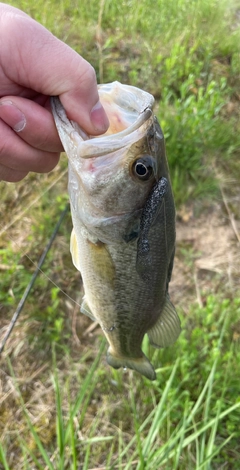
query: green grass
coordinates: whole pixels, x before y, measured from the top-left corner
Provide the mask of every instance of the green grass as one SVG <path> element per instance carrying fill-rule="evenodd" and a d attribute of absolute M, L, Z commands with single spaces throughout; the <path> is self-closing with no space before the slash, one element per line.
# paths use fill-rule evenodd
<path fill-rule="evenodd" d="M 146 338 L 142 347 L 157 369 L 157 380 L 152 383 L 130 371 L 116 371 L 108 367 L 105 360 L 106 345 L 99 328 L 89 332 L 89 320 L 78 313 L 81 294 L 79 275 L 72 265 L 69 249 L 71 218 L 67 216 L 39 275 L 1 360 L 0 377 L 0 470 L 60 469 L 79 470 L 103 469 L 170 470 L 238 470 L 240 457 L 240 399 L 238 374 L 240 355 L 240 302 L 238 258 L 239 244 L 232 230 L 225 248 L 225 257 L 233 260 L 224 268 L 218 264 L 209 270 L 196 267 L 202 251 L 191 237 L 196 227 L 200 230 L 207 220 L 207 215 L 218 213 L 226 231 L 239 223 L 240 131 L 239 117 L 240 49 L 239 6 L 235 0 L 149 0 L 103 1 L 51 0 L 35 2 L 21 0 L 10 3 L 26 11 L 84 56 L 95 67 L 99 83 L 117 80 L 140 87 L 154 94 L 156 101 L 155 110 L 164 131 L 178 218 L 190 213 L 184 223 L 189 230 L 188 237 L 177 244 L 176 271 L 182 273 L 181 287 L 173 292 L 183 326 L 183 332 L 175 345 L 162 351 L 151 349 Z M 31 175 L 22 183 L 15 185 L 1 183 L 1 214 L 0 231 L 5 227 L 0 239 L 0 319 L 3 333 L 28 283 L 67 199 L 66 188 L 66 159 L 63 155 L 59 166 L 49 175 Z M 220 241 L 217 236 L 212 250 L 218 252 Z M 222 190 L 227 197 L 228 208 L 222 199 Z M 230 225 L 228 210 L 235 216 Z"/>
<path fill-rule="evenodd" d="M 9 360 L 9 369 L 22 418 L 21 432 L 15 430 L 16 438 L 15 448 L 19 445 L 22 450 L 22 456 L 18 462 L 18 468 L 30 469 L 34 468 L 63 469 L 95 468 L 98 464 L 109 470 L 114 468 L 137 469 L 214 469 L 227 462 L 230 468 L 237 469 L 240 455 L 239 438 L 240 398 L 238 387 L 238 376 L 232 374 L 232 370 L 237 370 L 240 358 L 239 344 L 236 348 L 231 341 L 230 328 L 238 321 L 240 310 L 240 299 L 230 302 L 225 300 L 221 301 L 212 296 L 207 299 L 206 308 L 195 308 L 183 322 L 183 332 L 175 347 L 161 352 L 155 352 L 152 359 L 156 364 L 161 362 L 165 365 L 157 369 L 157 381 L 151 384 L 145 379 L 128 372 L 123 382 L 122 372 L 107 370 L 103 362 L 102 354 L 106 347 L 105 341 L 100 342 L 98 354 L 89 369 L 80 374 L 78 391 L 71 381 L 80 365 L 67 358 L 73 373 L 65 378 L 59 369 L 54 345 L 52 365 L 53 375 L 51 379 L 54 388 L 56 421 L 52 429 L 51 441 L 47 447 L 38 420 L 34 426 L 34 410 L 24 396 L 24 385 L 19 386 L 16 374 Z M 0 444 L 0 456 L 4 470 L 8 468 L 5 444 Z M 97 400 L 96 413 L 89 424 L 88 409 Z M 121 420 L 123 429 L 119 428 L 119 416 L 114 411 L 121 403 Z M 110 460 L 107 464 L 109 447 L 112 446 Z M 79 363 L 83 365 L 87 358 L 82 356 Z M 145 353 L 149 347 L 145 341 Z M 228 449 L 232 449 L 232 457 L 228 453 Z M 72 388 L 76 393 L 72 398 Z M 110 402 L 104 405 L 106 398 Z"/>
<path fill-rule="evenodd" d="M 227 165 L 230 173 L 236 175 L 236 167 L 232 161 L 239 158 L 240 139 L 239 124 L 239 110 L 236 105 L 239 101 L 240 69 L 239 45 L 240 33 L 237 4 L 235 0 L 208 1 L 204 0 L 154 0 L 129 1 L 93 0 L 90 5 L 87 1 L 41 1 L 37 4 L 27 1 L 16 2 L 18 6 L 23 8 L 89 60 L 96 69 L 98 80 L 106 82 L 116 80 L 135 85 L 145 89 L 154 94 L 159 101 L 157 113 L 165 134 L 168 154 L 177 204 L 186 203 L 190 198 L 203 197 L 207 194 L 218 197 L 216 180 L 212 165 L 219 167 Z"/>

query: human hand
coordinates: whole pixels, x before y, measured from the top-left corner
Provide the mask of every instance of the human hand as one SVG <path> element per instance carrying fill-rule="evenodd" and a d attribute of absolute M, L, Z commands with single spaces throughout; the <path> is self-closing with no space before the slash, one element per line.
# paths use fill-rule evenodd
<path fill-rule="evenodd" d="M 62 147 L 52 116 L 49 97 L 58 95 L 67 113 L 69 119 L 76 121 L 88 133 L 94 135 L 104 133 L 108 127 L 108 119 L 99 101 L 95 72 L 91 65 L 68 46 L 56 38 L 46 29 L 23 12 L 6 4 L 0 3 L 0 159 L 0 180 L 15 182 L 19 181 L 25 177 L 29 171 L 44 173 L 50 171 L 57 164 Z"/>

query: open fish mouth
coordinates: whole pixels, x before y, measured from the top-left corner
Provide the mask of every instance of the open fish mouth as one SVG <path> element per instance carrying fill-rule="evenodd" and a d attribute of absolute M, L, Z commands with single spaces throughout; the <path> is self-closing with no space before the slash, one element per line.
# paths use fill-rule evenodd
<path fill-rule="evenodd" d="M 73 145 L 78 146 L 78 151 L 77 156 L 84 159 L 102 156 L 121 149 L 137 141 L 143 136 L 146 129 L 149 125 L 145 126 L 146 121 L 153 117 L 152 108 L 154 103 L 154 99 L 152 95 L 133 86 L 124 85 L 116 81 L 113 83 L 98 85 L 98 89 L 100 100 L 108 116 L 110 124 L 108 131 L 97 138 L 86 134 L 74 121 L 69 121 L 64 110 L 61 105 L 59 98 L 53 97 L 51 102 L 54 115 L 57 115 L 56 125 L 61 139 L 64 143 L 65 149 L 68 154 L 64 137 L 64 131 L 70 133 Z M 73 129 L 70 131 L 69 126 Z"/>

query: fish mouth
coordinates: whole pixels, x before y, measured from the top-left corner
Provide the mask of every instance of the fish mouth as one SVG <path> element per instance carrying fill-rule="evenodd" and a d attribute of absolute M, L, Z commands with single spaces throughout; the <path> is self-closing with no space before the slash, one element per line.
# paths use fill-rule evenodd
<path fill-rule="evenodd" d="M 75 131 L 71 132 L 71 137 L 76 143 L 81 144 L 78 154 L 79 157 L 85 159 L 103 156 L 121 149 L 126 147 L 129 143 L 131 138 L 131 144 L 135 143 L 138 139 L 139 140 L 143 134 L 144 136 L 145 126 L 143 132 L 140 132 L 141 127 L 152 117 L 152 108 L 147 108 L 143 110 L 134 123 L 125 129 L 115 134 L 109 134 L 111 135 L 103 134 L 102 136 L 93 138 L 89 135 L 89 140 L 82 140 L 79 134 Z M 111 123 L 111 117 L 108 115 L 110 122 Z"/>
<path fill-rule="evenodd" d="M 115 82 L 102 85 L 98 85 L 98 89 L 100 100 L 108 116 L 110 124 L 108 131 L 100 136 L 94 137 L 85 133 L 76 122 L 69 120 L 57 97 L 52 98 L 52 107 L 54 112 L 58 117 L 59 121 L 58 129 L 60 137 L 64 127 L 71 140 L 73 146 L 77 147 L 77 156 L 83 159 L 89 159 L 95 157 L 99 157 L 119 150 L 138 141 L 144 134 L 149 125 L 149 120 L 153 120 L 153 113 L 152 108 L 154 103 L 154 99 L 152 95 L 135 87 L 128 85 L 124 85 L 116 81 Z M 63 128 L 59 129 L 59 124 Z M 71 160 L 71 153 L 69 157 Z"/>
<path fill-rule="evenodd" d="M 115 82 L 102 85 L 98 85 L 98 91 L 101 102 L 108 116 L 110 125 L 108 130 L 101 137 L 107 138 L 108 142 L 114 140 L 114 135 L 121 139 L 122 138 L 138 129 L 153 114 L 152 109 L 154 102 L 153 96 L 146 92 L 133 86 L 124 85 L 116 81 Z M 94 139 L 99 140 L 95 136 Z"/>

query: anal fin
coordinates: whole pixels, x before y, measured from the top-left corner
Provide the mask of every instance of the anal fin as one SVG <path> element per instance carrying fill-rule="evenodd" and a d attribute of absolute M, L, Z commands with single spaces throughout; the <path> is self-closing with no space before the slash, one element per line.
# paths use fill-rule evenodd
<path fill-rule="evenodd" d="M 168 346 L 174 343 L 177 339 L 181 331 L 181 327 L 180 320 L 174 307 L 170 300 L 168 295 L 167 295 L 165 304 L 162 312 L 161 313 L 159 318 L 156 323 L 152 328 L 147 331 L 148 336 L 151 344 L 156 347 L 161 348 Z"/>

